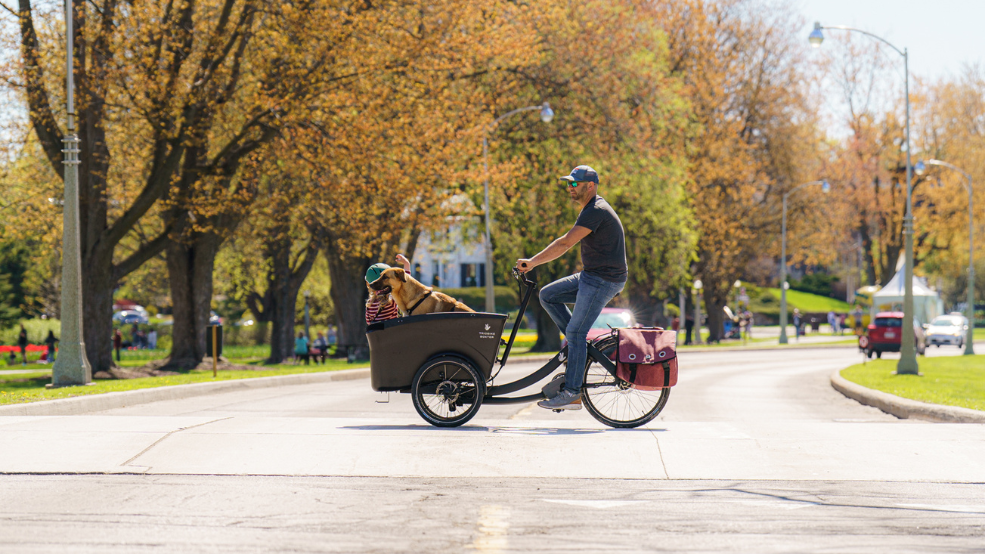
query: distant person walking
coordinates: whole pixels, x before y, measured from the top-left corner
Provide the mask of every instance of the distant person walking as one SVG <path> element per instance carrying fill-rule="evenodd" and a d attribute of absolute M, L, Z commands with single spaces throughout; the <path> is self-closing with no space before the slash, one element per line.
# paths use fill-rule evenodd
<path fill-rule="evenodd" d="M 303 332 L 299 332 L 295 344 L 294 351 L 296 360 L 304 360 L 305 365 L 309 365 L 309 346 L 308 339 L 304 336 Z"/>
<path fill-rule="evenodd" d="M 694 320 L 692 316 L 688 315 L 685 318 L 685 340 L 684 344 L 688 345 L 692 344 L 692 333 L 694 325 Z"/>
<path fill-rule="evenodd" d="M 860 305 L 856 305 L 853 311 L 853 315 L 855 334 L 859 336 L 863 335 L 863 311 Z"/>
<path fill-rule="evenodd" d="M 831 329 L 832 334 L 837 333 L 837 317 L 834 311 L 832 310 L 827 313 L 827 321 Z"/>
<path fill-rule="evenodd" d="M 115 329 L 113 336 L 113 344 L 116 354 L 116 358 L 117 362 L 120 362 L 120 352 L 122 345 L 122 335 L 119 329 Z"/>
<path fill-rule="evenodd" d="M 152 350 L 157 348 L 157 340 L 158 338 L 156 330 L 152 328 L 147 335 L 148 348 Z"/>
<path fill-rule="evenodd" d="M 743 322 L 744 341 L 752 340 L 753 315 L 751 311 L 747 309 L 744 309 L 741 316 L 742 324 Z"/>
<path fill-rule="evenodd" d="M 52 330 L 49 330 L 48 336 L 46 337 L 45 342 L 47 346 L 47 362 L 54 362 L 55 358 L 56 351 L 55 344 L 59 341 L 54 335 Z"/>
<path fill-rule="evenodd" d="M 847 314 L 843 313 L 839 315 L 839 335 L 843 335 L 844 330 L 846 326 L 846 324 Z"/>
<path fill-rule="evenodd" d="M 322 332 L 317 332 L 317 337 L 313 342 L 311 351 L 313 359 L 317 363 L 324 363 L 327 355 L 328 344 Z"/>
<path fill-rule="evenodd" d="M 795 308 L 793 314 L 793 323 L 795 327 L 795 337 L 799 343 L 799 338 L 802 333 L 802 329 L 803 321 L 799 309 Z"/>
<path fill-rule="evenodd" d="M 20 326 L 20 331 L 18 337 L 17 344 L 21 353 L 22 361 L 22 365 L 26 365 L 26 350 L 28 343 L 27 333 L 25 329 L 23 323 Z"/>

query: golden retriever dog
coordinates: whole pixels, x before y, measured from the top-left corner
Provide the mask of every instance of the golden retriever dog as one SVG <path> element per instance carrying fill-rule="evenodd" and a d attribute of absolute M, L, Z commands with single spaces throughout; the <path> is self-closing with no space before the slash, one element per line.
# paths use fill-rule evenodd
<path fill-rule="evenodd" d="M 384 271 L 378 279 L 369 284 L 371 289 L 384 293 L 389 292 L 396 302 L 400 312 L 406 315 L 417 315 L 441 312 L 475 312 L 469 307 L 446 294 L 436 291 L 432 288 L 424 285 L 409 275 L 401 268 L 391 268 Z"/>

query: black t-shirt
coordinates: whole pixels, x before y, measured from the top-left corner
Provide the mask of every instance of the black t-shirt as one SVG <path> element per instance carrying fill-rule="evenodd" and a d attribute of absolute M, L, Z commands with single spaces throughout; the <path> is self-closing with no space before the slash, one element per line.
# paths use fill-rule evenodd
<path fill-rule="evenodd" d="M 581 255 L 585 273 L 612 282 L 626 282 L 628 275 L 628 268 L 626 259 L 624 231 L 620 219 L 608 203 L 601 197 L 597 195 L 583 208 L 575 224 L 593 231 L 581 241 Z"/>

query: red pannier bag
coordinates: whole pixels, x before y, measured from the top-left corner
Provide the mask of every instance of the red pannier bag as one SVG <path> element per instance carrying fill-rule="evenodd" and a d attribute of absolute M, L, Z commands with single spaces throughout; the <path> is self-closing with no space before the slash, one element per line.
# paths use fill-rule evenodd
<path fill-rule="evenodd" d="M 659 328 L 625 328 L 617 330 L 618 343 L 616 365 L 616 376 L 641 390 L 657 390 L 676 385 L 678 377 L 678 364 L 676 352 L 677 333 Z"/>

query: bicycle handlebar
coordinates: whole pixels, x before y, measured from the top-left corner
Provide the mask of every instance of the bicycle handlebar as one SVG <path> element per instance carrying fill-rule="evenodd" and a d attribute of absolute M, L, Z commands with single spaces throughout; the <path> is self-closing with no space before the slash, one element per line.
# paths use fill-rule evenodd
<path fill-rule="evenodd" d="M 518 267 L 513 267 L 512 271 L 514 278 L 520 283 L 530 286 L 536 286 L 536 282 L 530 279 L 527 273 L 520 273 Z"/>

